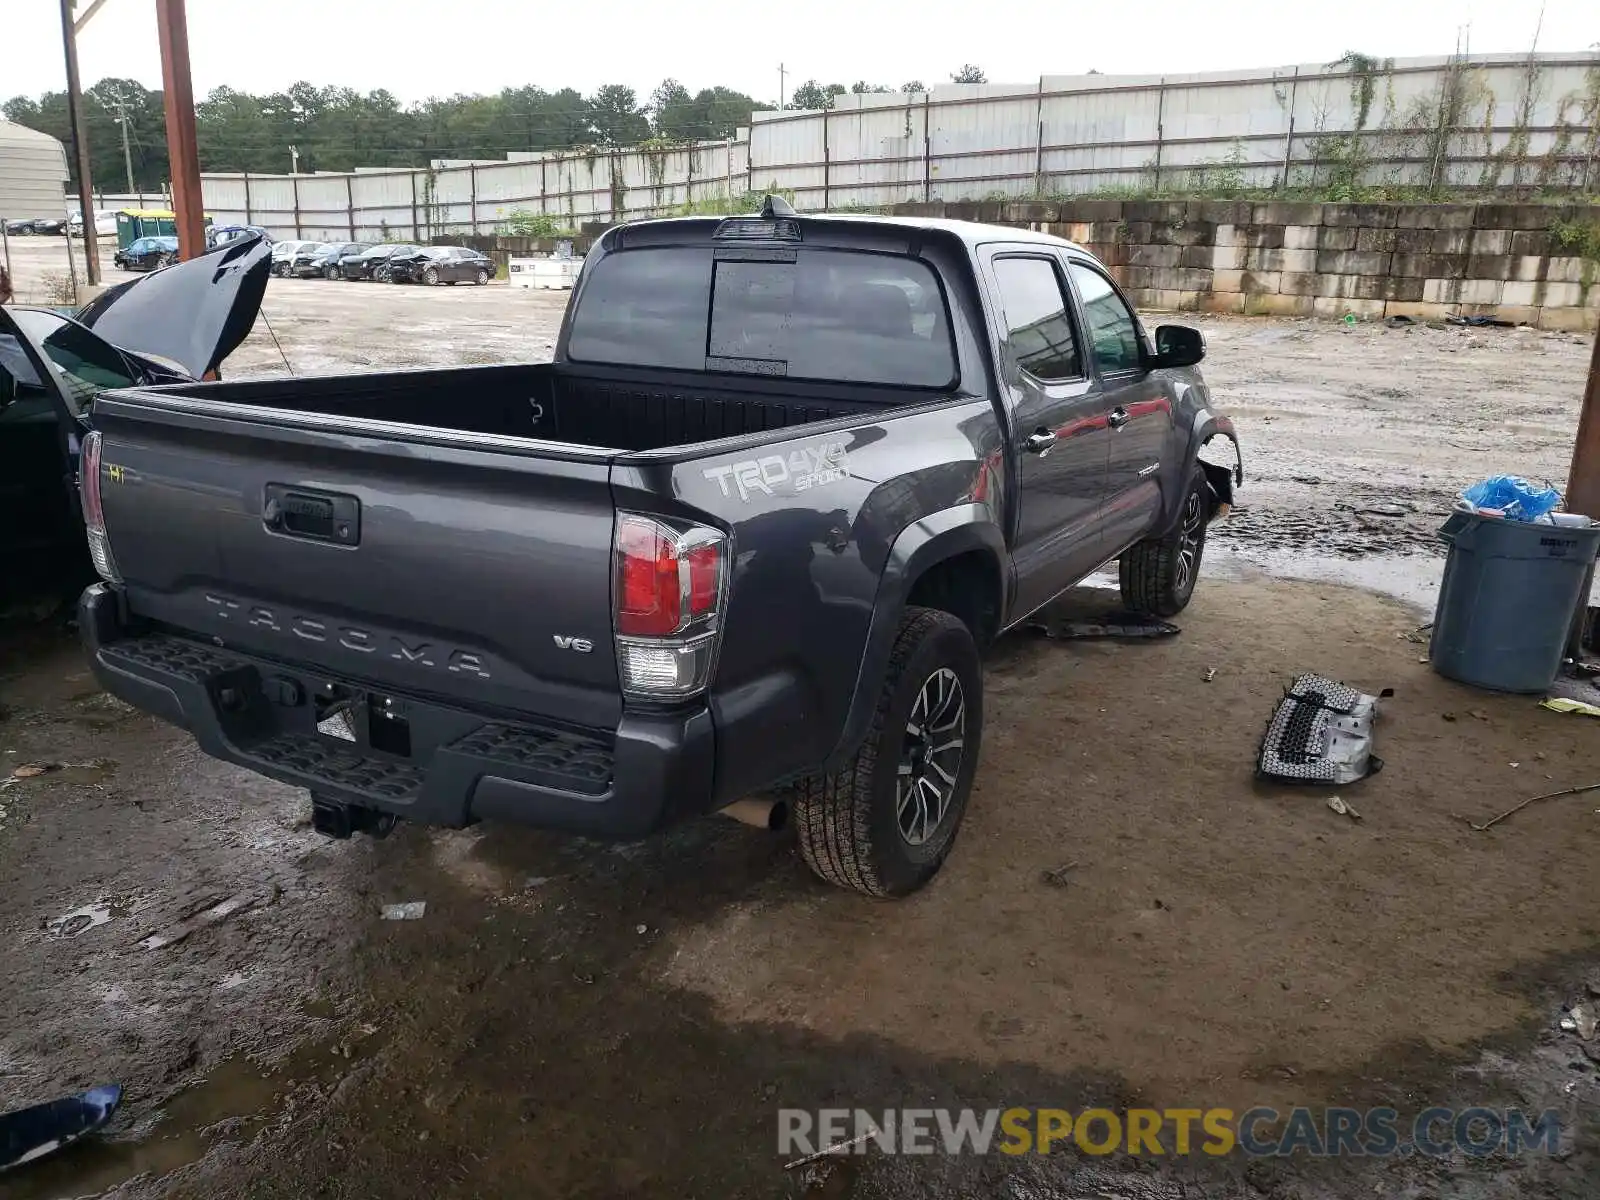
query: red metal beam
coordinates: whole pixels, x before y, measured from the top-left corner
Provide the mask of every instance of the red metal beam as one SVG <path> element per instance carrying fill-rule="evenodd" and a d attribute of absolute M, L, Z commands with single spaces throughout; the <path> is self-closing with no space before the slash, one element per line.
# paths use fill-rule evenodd
<path fill-rule="evenodd" d="M 163 74 L 165 116 L 180 258 L 190 259 L 206 251 L 203 206 L 187 30 L 185 0 L 156 0 L 158 32 Z"/>

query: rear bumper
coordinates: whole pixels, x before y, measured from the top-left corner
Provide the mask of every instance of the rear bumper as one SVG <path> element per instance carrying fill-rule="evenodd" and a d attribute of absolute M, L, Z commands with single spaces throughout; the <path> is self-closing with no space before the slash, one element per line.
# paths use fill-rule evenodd
<path fill-rule="evenodd" d="M 272 661 L 167 633 L 129 634 L 116 590 L 96 583 L 80 599 L 80 628 L 95 676 L 106 690 L 134 706 L 188 730 L 207 754 L 311 792 L 320 799 L 384 812 L 422 823 L 459 827 L 487 817 L 600 838 L 632 840 L 711 807 L 715 748 L 711 715 L 705 708 L 661 713 L 625 713 L 616 730 L 582 730 L 536 721 L 509 721 L 416 697 L 384 694 L 395 716 L 389 719 L 359 698 L 352 708 L 358 741 L 352 743 L 317 732 L 320 696 L 359 690 L 353 685 L 295 664 Z M 383 733 L 388 720 L 406 728 L 407 753 L 374 748 L 371 730 Z"/>

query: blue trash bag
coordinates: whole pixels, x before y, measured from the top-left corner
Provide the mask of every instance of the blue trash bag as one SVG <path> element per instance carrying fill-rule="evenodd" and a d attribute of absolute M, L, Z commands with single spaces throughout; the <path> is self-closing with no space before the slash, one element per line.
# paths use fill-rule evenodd
<path fill-rule="evenodd" d="M 1500 510 L 1510 519 L 1528 522 L 1536 521 L 1559 506 L 1562 499 L 1560 492 L 1551 487 L 1539 487 L 1520 477 L 1499 474 L 1479 482 L 1462 491 L 1462 499 L 1473 507 Z"/>

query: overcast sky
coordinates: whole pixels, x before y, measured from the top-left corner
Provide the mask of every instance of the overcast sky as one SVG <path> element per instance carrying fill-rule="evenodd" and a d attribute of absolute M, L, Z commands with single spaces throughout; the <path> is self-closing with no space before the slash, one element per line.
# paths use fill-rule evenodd
<path fill-rule="evenodd" d="M 605 83 L 627 83 L 643 98 L 669 73 L 693 90 L 721 83 L 768 102 L 777 98 L 780 60 L 789 72 L 788 92 L 803 80 L 943 83 L 964 61 L 978 64 L 993 82 L 1026 82 L 1044 74 L 1153 74 L 1326 62 L 1350 50 L 1397 58 L 1447 54 L 1454 48 L 1458 26 L 1469 25 L 1472 52 L 1526 52 L 1540 16 L 1541 0 L 1339 0 L 1311 5 L 1285 0 L 1153 0 L 1121 5 L 1051 0 L 816 0 L 796 6 L 751 0 L 606 0 L 598 4 L 543 4 L 520 0 L 188 0 L 193 79 L 197 99 L 221 84 L 256 93 L 275 91 L 300 78 L 367 91 L 385 87 L 405 102 L 460 92 L 494 92 L 507 85 L 571 86 L 586 94 Z M 0 0 L 0 98 L 64 88 L 58 0 Z M 80 65 L 86 85 L 108 75 L 130 76 L 153 88 L 161 84 L 153 0 L 108 0 L 80 37 Z M 1595 0 L 1546 0 L 1538 49 L 1582 52 L 1600 41 L 1600 4 Z"/>

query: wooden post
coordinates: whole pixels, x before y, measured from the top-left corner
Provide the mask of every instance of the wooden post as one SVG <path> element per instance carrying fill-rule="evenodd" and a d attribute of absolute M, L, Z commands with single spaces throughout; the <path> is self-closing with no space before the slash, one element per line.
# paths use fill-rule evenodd
<path fill-rule="evenodd" d="M 1290 174 L 1293 157 L 1293 145 L 1295 126 L 1295 114 L 1297 102 L 1298 76 L 1298 66 L 1296 66 L 1292 77 L 1285 148 L 1282 187 L 1286 190 L 1290 182 Z"/>
<path fill-rule="evenodd" d="M 831 99 L 829 107 L 822 110 L 824 171 L 823 184 L 823 211 L 826 212 L 830 206 L 831 174 L 831 161 L 829 137 L 829 115 L 831 108 Z"/>
<path fill-rule="evenodd" d="M 1565 496 L 1566 510 L 1600 519 L 1600 330 L 1597 330 L 1583 399 Z"/>
<path fill-rule="evenodd" d="M 1037 131 L 1036 150 L 1036 164 L 1034 176 L 1034 188 L 1035 198 L 1042 199 L 1044 194 L 1043 177 L 1044 124 L 1042 118 L 1043 86 L 1043 76 L 1041 75 L 1038 86 L 1038 96 L 1036 106 L 1036 127 Z"/>
<path fill-rule="evenodd" d="M 75 160 L 80 208 L 83 219 L 83 236 L 88 284 L 94 286 L 100 282 L 100 277 L 93 205 L 89 149 L 86 137 L 86 124 L 82 112 L 82 96 L 77 59 L 76 34 L 72 13 L 72 0 L 60 0 L 68 91 L 68 115 Z M 75 270 L 72 266 L 70 235 L 68 241 L 69 274 L 73 275 L 73 287 L 76 294 Z"/>
<path fill-rule="evenodd" d="M 1156 151 L 1155 156 L 1153 190 L 1159 194 L 1160 186 L 1164 117 L 1165 80 L 1163 76 L 1158 86 L 1158 106 L 1156 136 Z"/>
<path fill-rule="evenodd" d="M 295 238 L 299 239 L 303 237 L 301 225 L 300 200 L 298 186 L 298 176 L 291 176 L 291 181 L 293 204 L 293 213 L 295 229 Z"/>
<path fill-rule="evenodd" d="M 353 197 L 352 178 L 348 173 L 345 177 L 345 184 L 347 195 L 347 220 L 349 232 L 349 238 L 352 242 L 356 240 Z"/>
<path fill-rule="evenodd" d="M 931 202 L 931 134 L 929 114 L 929 93 L 924 92 L 923 112 L 924 134 L 924 202 Z"/>
<path fill-rule="evenodd" d="M 469 168 L 469 236 L 475 236 L 477 231 L 477 191 L 476 166 L 472 164 Z"/>
<path fill-rule="evenodd" d="M 158 34 L 163 74 L 163 95 L 174 207 L 181 257 L 187 260 L 205 252 L 206 240 L 187 29 L 185 0 L 156 0 Z"/>
<path fill-rule="evenodd" d="M 412 240 L 416 240 L 418 236 L 418 214 L 416 180 L 416 173 L 413 169 L 409 174 L 411 189 L 411 213 L 413 221 L 412 234 Z"/>
<path fill-rule="evenodd" d="M 243 180 L 245 200 L 245 207 L 246 225 L 254 224 L 253 217 L 249 171 L 243 171 Z"/>

